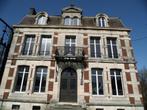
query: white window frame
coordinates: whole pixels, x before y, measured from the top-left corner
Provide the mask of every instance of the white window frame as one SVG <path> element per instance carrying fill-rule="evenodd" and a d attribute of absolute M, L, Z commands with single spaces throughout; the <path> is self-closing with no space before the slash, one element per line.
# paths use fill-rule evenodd
<path fill-rule="evenodd" d="M 91 38 L 94 38 L 94 43 L 90 43 L 90 45 L 93 44 L 94 46 L 94 58 L 100 58 L 101 56 L 101 51 L 100 38 L 98 37 L 98 39 L 97 38 L 97 37 L 91 37 L 90 39 L 91 41 Z M 98 44 L 100 48 L 100 57 L 97 57 L 97 46 L 96 48 L 97 45 L 96 40 L 98 40 L 99 40 L 99 43 Z M 90 53 L 91 55 L 91 51 L 90 49 Z M 92 57 L 92 55 L 89 56 Z"/>
<path fill-rule="evenodd" d="M 24 43 L 23 50 L 22 51 L 23 55 L 31 55 L 33 54 L 33 51 L 35 40 L 35 35 L 26 35 L 25 42 Z M 27 54 L 24 54 L 24 52 L 26 50 L 24 50 L 26 46 L 27 43 L 28 45 L 27 52 L 25 52 Z M 32 52 L 31 54 L 28 53 L 30 53 L 31 45 L 33 45 Z M 29 41 L 26 39 L 30 38 Z M 33 39 L 34 39 L 34 40 L 33 41 Z"/>
<path fill-rule="evenodd" d="M 99 26 L 102 27 L 106 27 L 106 19 L 103 17 L 99 17 Z"/>
<path fill-rule="evenodd" d="M 96 84 L 97 90 L 97 94 L 92 94 L 93 96 L 97 95 L 96 96 L 98 95 L 103 96 L 104 94 L 104 87 L 103 76 L 103 69 L 100 68 L 92 68 L 91 71 L 93 69 L 97 70 L 94 72 L 97 74 L 93 75 L 93 72 L 92 74 L 91 72 L 92 76 L 96 77 Z M 99 86 L 98 81 L 99 83 L 98 77 L 101 76 L 102 77 L 103 89 L 103 94 L 99 94 Z M 98 71 L 100 69 L 102 70 L 102 75 L 100 75 L 99 76 Z M 93 89 L 93 88 L 92 87 L 92 89 Z"/>
<path fill-rule="evenodd" d="M 37 66 L 36 69 L 35 78 L 36 76 L 38 72 L 37 73 L 37 68 L 41 68 L 41 73 L 40 77 L 39 88 L 38 92 L 35 93 L 42 93 L 41 88 L 43 87 L 41 86 L 42 84 L 43 75 L 46 74 L 46 78 L 47 78 L 47 71 L 46 73 L 42 70 L 47 69 L 49 69 L 45 66 Z M 46 91 L 45 89 L 44 93 Z M 39 73 L 40 73 L 40 72 L 39 71 Z M 46 80 L 46 81 L 47 81 L 48 80 Z M 35 84 L 34 85 L 35 87 Z M 45 84 L 45 86 L 46 86 L 46 85 Z"/>
<path fill-rule="evenodd" d="M 71 25 L 72 21 L 73 20 L 69 17 L 65 17 L 64 20 L 64 25 Z"/>
<path fill-rule="evenodd" d="M 46 54 L 46 52 L 50 52 L 49 53 L 50 56 L 51 48 L 51 35 L 42 35 L 41 38 L 40 44 L 39 53 L 41 51 L 42 42 L 43 38 L 48 38 L 46 39 L 45 40 L 45 47 L 43 51 L 43 55 L 43 56 L 49 56 L 47 55 Z M 50 44 L 49 43 L 50 47 L 47 47 L 48 41 L 49 39 L 49 42 Z M 42 54 L 38 53 L 40 54 L 38 55 L 42 55 Z M 48 49 L 48 51 L 46 50 Z"/>
<path fill-rule="evenodd" d="M 41 25 L 45 25 L 47 20 L 47 17 L 46 17 L 42 15 L 38 18 L 38 24 Z"/>
<path fill-rule="evenodd" d="M 17 75 L 21 73 L 22 73 L 22 77 L 21 82 L 20 90 L 18 91 L 15 90 L 15 92 L 25 92 L 27 90 L 23 91 L 22 90 L 22 89 L 24 81 L 25 74 L 29 74 L 29 67 L 27 66 L 18 66 L 18 69 L 22 67 L 23 67 L 23 71 L 22 72 L 20 71 L 17 72 Z M 28 67 L 28 72 L 26 72 L 26 67 Z M 26 89 L 27 87 L 27 81 L 26 83 Z M 28 80 L 28 75 L 27 78 Z M 16 83 L 17 83 L 17 82 L 16 81 Z M 15 84 L 15 86 L 16 86 L 16 85 Z"/>
<path fill-rule="evenodd" d="M 116 46 L 116 48 L 117 48 L 117 40 L 116 40 L 116 44 L 114 44 L 112 43 L 112 39 L 109 39 L 110 40 L 110 44 L 109 45 L 110 45 L 110 50 L 112 54 L 112 58 L 116 58 L 114 57 L 114 49 L 113 49 L 113 46 Z M 118 49 L 117 49 L 117 55 L 118 55 Z M 107 45 L 108 45 L 108 42 Z M 109 54 L 109 53 L 108 53 Z M 108 56 L 109 56 L 109 55 Z"/>
<path fill-rule="evenodd" d="M 120 75 L 116 75 L 116 71 L 117 69 L 114 71 L 114 75 L 111 75 L 111 73 L 110 73 L 111 78 L 113 76 L 115 80 L 115 89 L 116 89 L 116 95 L 113 94 L 113 92 L 112 92 L 112 95 L 114 95 L 114 96 L 123 96 L 124 93 L 121 95 L 118 94 L 118 83 L 117 83 L 117 77 L 120 77 L 121 78 L 121 84 L 122 84 L 122 92 L 123 92 L 123 84 L 122 84 L 122 72 L 120 71 Z M 112 91 L 112 88 L 111 88 Z M 111 71 L 110 71 L 111 72 Z M 112 85 L 111 85 L 112 86 Z"/>

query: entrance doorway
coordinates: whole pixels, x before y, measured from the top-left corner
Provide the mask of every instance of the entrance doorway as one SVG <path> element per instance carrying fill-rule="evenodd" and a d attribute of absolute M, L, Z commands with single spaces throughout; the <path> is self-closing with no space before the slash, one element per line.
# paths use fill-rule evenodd
<path fill-rule="evenodd" d="M 77 102 L 77 75 L 76 71 L 72 68 L 66 68 L 66 70 L 65 68 L 61 74 L 60 90 L 60 100 L 58 101 L 65 102 Z"/>

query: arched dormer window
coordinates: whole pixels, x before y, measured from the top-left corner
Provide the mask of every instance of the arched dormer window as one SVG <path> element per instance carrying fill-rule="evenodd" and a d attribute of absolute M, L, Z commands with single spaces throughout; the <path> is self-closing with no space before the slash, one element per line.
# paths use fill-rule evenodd
<path fill-rule="evenodd" d="M 105 14 L 99 14 L 97 15 L 96 16 L 96 25 L 100 27 L 108 27 L 108 16 Z"/>
<path fill-rule="evenodd" d="M 38 20 L 37 24 L 44 25 L 46 24 L 47 18 L 43 15 L 39 17 Z"/>
<path fill-rule="evenodd" d="M 80 21 L 78 17 L 73 17 L 72 21 L 72 25 L 79 25 L 80 23 Z"/>
<path fill-rule="evenodd" d="M 71 18 L 68 16 L 64 18 L 64 25 L 71 25 Z"/>
<path fill-rule="evenodd" d="M 103 17 L 99 17 L 98 21 L 99 19 L 99 27 L 106 27 L 106 19 Z"/>
<path fill-rule="evenodd" d="M 42 13 L 38 13 L 36 17 L 36 24 L 42 25 L 46 25 L 47 24 L 48 14 L 45 12 L 40 12 Z"/>

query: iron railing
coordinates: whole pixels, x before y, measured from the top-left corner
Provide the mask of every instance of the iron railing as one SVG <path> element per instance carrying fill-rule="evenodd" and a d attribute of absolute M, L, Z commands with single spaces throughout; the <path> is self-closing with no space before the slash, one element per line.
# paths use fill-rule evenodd
<path fill-rule="evenodd" d="M 74 47 L 66 46 L 61 46 L 57 47 L 55 54 L 55 58 L 59 61 L 64 60 L 73 60 L 80 61 L 84 59 L 84 55 L 83 48 L 82 47 L 78 47 L 72 46 Z"/>

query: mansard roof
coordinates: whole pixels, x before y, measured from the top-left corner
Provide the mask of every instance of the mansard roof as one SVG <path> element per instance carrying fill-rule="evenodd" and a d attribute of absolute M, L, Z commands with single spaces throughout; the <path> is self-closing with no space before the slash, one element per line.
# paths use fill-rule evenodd
<path fill-rule="evenodd" d="M 81 26 L 86 27 L 84 26 L 89 27 L 97 27 L 96 24 L 96 18 L 94 17 L 83 16 L 81 19 Z M 120 19 L 116 17 L 109 17 L 108 22 L 109 27 L 112 28 L 124 28 L 124 26 Z M 62 23 L 62 16 L 49 16 L 48 18 L 47 25 L 50 25 L 48 26 L 53 25 L 60 26 L 64 25 Z M 25 16 L 19 24 L 20 25 L 35 25 L 35 20 L 36 20 L 34 15 L 29 15 Z"/>

